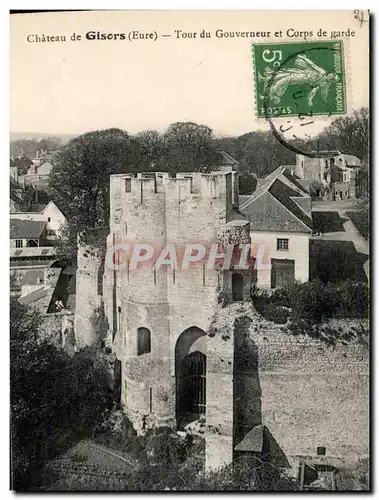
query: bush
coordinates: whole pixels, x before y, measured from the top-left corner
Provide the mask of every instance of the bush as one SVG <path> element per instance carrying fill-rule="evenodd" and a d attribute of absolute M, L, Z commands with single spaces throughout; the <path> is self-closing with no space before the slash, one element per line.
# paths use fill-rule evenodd
<path fill-rule="evenodd" d="M 267 463 L 262 463 L 258 465 L 247 460 L 242 462 L 235 462 L 208 474 L 195 477 L 193 481 L 188 484 L 186 490 L 209 491 L 295 491 L 299 489 L 297 481 L 287 476 L 284 472 L 277 469 Z"/>
<path fill-rule="evenodd" d="M 273 322 L 277 324 L 286 324 L 290 313 L 289 309 L 284 306 L 279 305 L 274 303 L 269 303 L 263 307 L 260 311 L 263 316 L 268 320 Z"/>
<path fill-rule="evenodd" d="M 369 461 L 368 457 L 363 459 L 360 459 L 357 463 L 351 466 L 341 468 L 337 473 L 336 478 L 336 487 L 337 491 L 369 491 L 370 487 L 369 480 Z"/>
<path fill-rule="evenodd" d="M 302 320 L 310 324 L 318 324 L 331 318 L 361 319 L 368 317 L 369 309 L 369 292 L 367 284 L 360 282 L 346 281 L 338 284 L 330 283 L 325 284 L 319 280 L 315 280 L 305 283 L 295 283 L 279 289 L 270 297 L 266 294 L 257 294 L 252 297 L 255 307 L 265 318 L 278 324 L 285 324 L 287 320 L 296 321 Z"/>
<path fill-rule="evenodd" d="M 309 191 L 310 195 L 313 199 L 317 199 L 318 198 L 324 194 L 324 188 L 323 184 L 319 181 L 315 180 L 317 181 L 311 181 L 309 185 Z"/>
<path fill-rule="evenodd" d="M 12 443 L 12 488 L 18 491 L 34 488 L 39 479 L 38 474 L 44 463 L 68 447 L 78 439 L 91 435 L 101 418 L 102 413 L 112 401 L 110 389 L 110 380 L 106 362 L 101 355 L 87 348 L 80 351 L 71 357 L 64 352 L 47 343 L 44 339 L 44 334 L 40 330 L 42 323 L 37 313 L 19 304 L 17 300 L 11 300 L 11 421 Z"/>
<path fill-rule="evenodd" d="M 357 210 L 348 212 L 346 214 L 351 220 L 358 230 L 361 235 L 366 239 L 368 239 L 370 234 L 370 206 L 368 197 L 357 200 L 355 208 Z"/>
<path fill-rule="evenodd" d="M 290 299 L 292 309 L 291 314 L 291 318 L 301 318 L 312 323 L 319 323 L 332 316 L 335 305 L 333 302 L 330 286 L 326 285 L 326 287 L 320 280 L 316 280 L 297 286 L 297 292 Z"/>
<path fill-rule="evenodd" d="M 367 284 L 361 282 L 357 283 L 347 281 L 340 284 L 340 285 L 332 287 L 332 293 L 334 294 L 333 301 L 336 306 L 334 316 L 340 318 L 364 318 L 368 317 L 369 309 L 369 292 Z"/>

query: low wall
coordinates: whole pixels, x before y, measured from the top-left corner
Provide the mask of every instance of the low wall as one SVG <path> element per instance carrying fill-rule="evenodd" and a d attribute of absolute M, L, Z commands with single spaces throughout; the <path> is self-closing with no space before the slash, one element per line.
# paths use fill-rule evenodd
<path fill-rule="evenodd" d="M 305 336 L 296 337 L 279 331 L 271 331 L 266 328 L 250 335 L 257 347 L 258 357 L 258 374 L 261 393 L 261 421 L 267 427 L 287 457 L 289 461 L 298 455 L 315 455 L 318 446 L 326 446 L 327 456 L 342 457 L 347 461 L 354 461 L 358 458 L 369 454 L 369 351 L 367 346 L 356 342 L 345 345 L 339 343 L 333 347 Z"/>

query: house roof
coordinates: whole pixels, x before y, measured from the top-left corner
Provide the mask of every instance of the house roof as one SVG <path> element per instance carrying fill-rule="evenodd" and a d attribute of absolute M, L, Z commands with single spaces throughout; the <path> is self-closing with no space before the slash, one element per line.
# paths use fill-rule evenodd
<path fill-rule="evenodd" d="M 296 179 L 297 183 L 301 185 L 303 188 L 305 192 L 309 194 L 310 179 Z"/>
<path fill-rule="evenodd" d="M 221 155 L 223 164 L 231 165 L 235 166 L 239 165 L 239 162 L 229 154 L 227 152 L 223 151 L 218 151 L 218 154 Z"/>
<path fill-rule="evenodd" d="M 29 167 L 32 163 L 32 162 L 28 157 L 24 157 L 20 158 L 17 157 L 12 159 L 11 160 L 10 162 L 11 166 L 14 166 L 22 168 Z"/>
<path fill-rule="evenodd" d="M 40 212 L 40 213 L 44 215 L 47 210 L 51 207 L 55 208 L 55 210 L 59 212 L 63 217 L 65 217 L 63 213 L 60 209 L 55 203 L 54 201 L 50 200 L 47 205 L 44 206 Z"/>
<path fill-rule="evenodd" d="M 49 290 L 43 286 L 42 287 L 35 290 L 30 293 L 19 298 L 19 302 L 24 305 L 29 305 L 46 297 L 49 292 Z"/>
<path fill-rule="evenodd" d="M 55 291 L 61 272 L 61 268 L 50 268 L 49 273 L 49 284 L 41 287 L 35 290 L 30 293 L 19 298 L 19 303 L 33 307 L 37 309 L 42 313 L 47 313 Z"/>
<path fill-rule="evenodd" d="M 309 194 L 304 189 L 288 172 L 285 167 L 280 167 L 265 178 L 257 190 L 240 206 L 240 211 L 250 220 L 250 230 L 255 231 L 300 232 L 306 232 L 308 233 L 312 231 L 312 220 L 309 214 L 295 200 L 299 198 L 309 198 Z"/>
<path fill-rule="evenodd" d="M 339 150 L 319 150 L 319 151 L 317 151 L 315 150 L 310 152 L 315 155 L 332 156 L 336 156 L 341 154 L 343 153 Z"/>
<path fill-rule="evenodd" d="M 10 198 L 13 202 L 18 203 L 22 202 L 22 199 L 20 195 L 15 191 L 10 190 Z"/>
<path fill-rule="evenodd" d="M 232 210 L 228 217 L 227 223 L 226 224 L 230 226 L 241 226 L 245 225 L 249 223 L 249 220 L 242 214 L 234 210 Z"/>
<path fill-rule="evenodd" d="M 27 270 L 23 275 L 20 280 L 21 285 L 34 285 L 38 283 L 38 280 L 44 279 L 44 270 L 42 269 L 30 269 L 32 270 Z"/>
<path fill-rule="evenodd" d="M 347 154 L 342 154 L 343 160 L 345 162 L 346 166 L 355 167 L 357 167 L 361 165 L 361 160 L 355 156 Z"/>
<path fill-rule="evenodd" d="M 43 175 L 50 174 L 51 170 L 53 169 L 53 165 L 50 162 L 46 161 L 40 165 L 37 169 L 39 175 Z"/>
<path fill-rule="evenodd" d="M 12 218 L 10 220 L 10 239 L 38 239 L 43 231 L 46 225 L 46 221 L 35 221 Z"/>
<path fill-rule="evenodd" d="M 54 247 L 32 247 L 16 248 L 12 247 L 14 248 L 10 248 L 10 258 L 25 258 L 32 257 L 51 258 L 57 256 L 57 249 Z"/>
<path fill-rule="evenodd" d="M 291 174 L 289 170 L 286 167 L 286 170 L 284 170 L 282 175 L 286 177 L 292 184 L 302 191 L 303 195 L 308 196 L 309 196 L 309 191 L 310 190 L 306 188 L 307 185 L 309 189 L 309 185 L 309 181 L 308 180 L 306 185 L 305 185 L 300 182 L 299 181 L 295 176 Z"/>

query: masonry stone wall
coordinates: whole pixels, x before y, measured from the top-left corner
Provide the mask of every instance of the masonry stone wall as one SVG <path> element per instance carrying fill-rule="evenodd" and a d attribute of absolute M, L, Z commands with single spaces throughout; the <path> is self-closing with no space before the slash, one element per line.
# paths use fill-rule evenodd
<path fill-rule="evenodd" d="M 261 418 L 290 462 L 300 455 L 315 455 L 318 446 L 325 446 L 329 457 L 343 457 L 345 461 L 354 461 L 369 454 L 369 353 L 367 345 L 356 343 L 338 343 L 333 347 L 305 336 L 294 337 L 275 328 L 256 328 L 251 334 L 251 338 L 257 347 L 259 384 L 261 392 Z"/>
<path fill-rule="evenodd" d="M 76 282 L 76 296 L 79 298 L 76 302 L 75 325 L 75 334 L 77 345 L 81 347 L 98 344 L 104 334 L 103 315 L 103 286 L 104 262 L 106 246 L 106 235 L 109 229 L 96 229 L 80 236 L 78 243 Z"/>

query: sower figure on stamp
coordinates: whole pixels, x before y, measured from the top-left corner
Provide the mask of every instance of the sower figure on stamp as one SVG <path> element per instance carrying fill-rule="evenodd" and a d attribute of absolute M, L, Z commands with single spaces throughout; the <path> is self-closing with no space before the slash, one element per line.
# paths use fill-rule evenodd
<path fill-rule="evenodd" d="M 319 90 L 321 94 L 322 100 L 326 102 L 331 84 L 339 82 L 339 76 L 334 73 L 328 73 L 322 68 L 313 63 L 309 58 L 304 55 L 298 55 L 293 62 L 294 68 L 281 68 L 276 70 L 266 67 L 264 75 L 260 75 L 260 79 L 265 80 L 265 88 L 268 93 L 269 100 L 274 104 L 279 104 L 289 85 L 302 84 L 308 84 L 312 89 L 308 96 L 308 104 L 311 108 L 314 98 Z"/>

